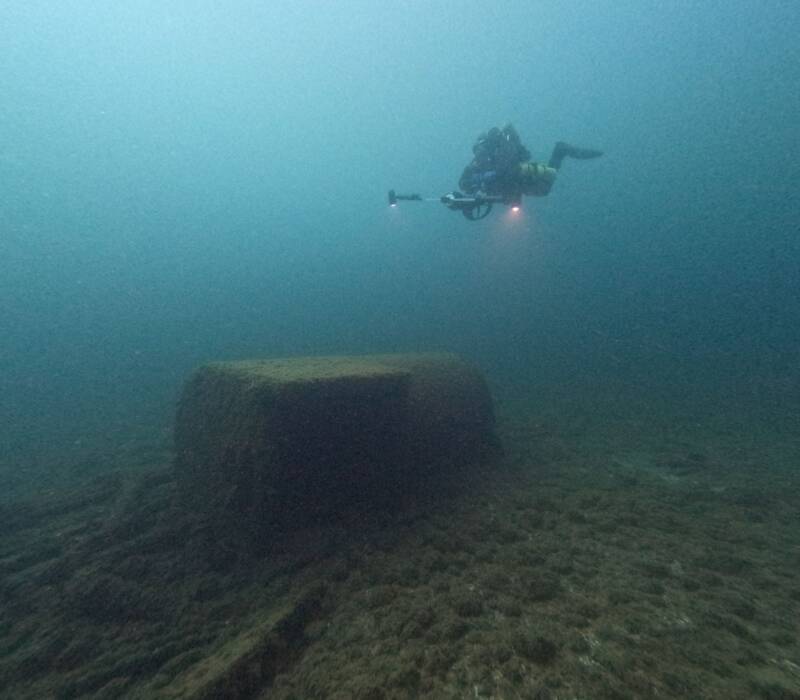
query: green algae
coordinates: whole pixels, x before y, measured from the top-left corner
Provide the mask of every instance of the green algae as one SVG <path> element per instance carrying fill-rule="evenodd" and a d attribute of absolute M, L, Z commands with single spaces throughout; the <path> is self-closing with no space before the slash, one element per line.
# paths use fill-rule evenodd
<path fill-rule="evenodd" d="M 457 483 L 446 482 L 418 495 L 395 513 L 365 512 L 359 520 L 296 533 L 255 555 L 234 538 L 225 538 L 180 508 L 168 462 L 144 474 L 122 473 L 85 482 L 82 488 L 15 505 L 3 515 L 8 526 L 0 534 L 0 688 L 14 698 L 70 697 L 453 698 L 791 698 L 800 695 L 798 627 L 800 548 L 797 452 L 767 440 L 750 449 L 703 433 L 674 440 L 669 429 L 631 435 L 604 422 L 595 434 L 543 421 L 516 408 L 500 417 L 506 460 L 462 472 Z M 670 466 L 701 449 L 714 468 L 685 470 Z M 636 451 L 636 467 L 626 456 Z"/>
<path fill-rule="evenodd" d="M 164 698 L 190 698 L 194 700 L 210 700 L 214 698 L 250 698 L 258 689 L 270 685 L 276 674 L 289 665 L 302 644 L 305 628 L 319 612 L 323 590 L 314 586 L 298 599 L 279 608 L 247 622 L 244 631 L 218 645 L 212 652 L 202 656 L 196 653 L 184 653 L 162 669 L 152 685 L 153 692 Z"/>

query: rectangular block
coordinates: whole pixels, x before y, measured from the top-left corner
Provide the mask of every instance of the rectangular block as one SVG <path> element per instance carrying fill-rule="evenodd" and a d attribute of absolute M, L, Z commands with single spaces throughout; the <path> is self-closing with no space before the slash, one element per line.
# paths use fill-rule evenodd
<path fill-rule="evenodd" d="M 301 520 L 331 512 L 390 489 L 404 488 L 429 469 L 453 468 L 476 459 L 496 444 L 491 396 L 479 371 L 452 354 L 425 354 L 417 355 L 377 355 L 358 357 L 325 357 L 216 363 L 199 368 L 186 384 L 177 412 L 175 469 L 180 489 L 188 505 L 210 515 L 232 518 L 256 528 L 280 518 Z"/>

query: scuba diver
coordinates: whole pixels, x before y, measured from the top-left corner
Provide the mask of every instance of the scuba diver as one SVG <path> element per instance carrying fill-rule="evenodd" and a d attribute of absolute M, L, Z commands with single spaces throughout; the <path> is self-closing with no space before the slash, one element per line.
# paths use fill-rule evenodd
<path fill-rule="evenodd" d="M 561 141 L 557 142 L 547 165 L 531 161 L 531 154 L 522 143 L 516 130 L 510 123 L 502 128 L 495 127 L 479 136 L 473 148 L 473 159 L 463 172 L 458 185 L 467 195 L 483 194 L 503 197 L 507 203 L 521 202 L 522 195 L 537 196 L 546 196 L 550 191 L 565 157 L 580 159 L 592 159 L 602 155 L 602 151 L 576 147 Z"/>
<path fill-rule="evenodd" d="M 396 207 L 400 201 L 439 201 L 452 211 L 459 211 L 469 220 L 476 221 L 487 217 L 495 204 L 509 205 L 516 211 L 520 207 L 523 196 L 547 196 L 555 182 L 558 171 L 566 157 L 584 160 L 600 157 L 603 153 L 599 150 L 577 147 L 561 141 L 557 141 L 547 165 L 531 161 L 531 153 L 521 142 L 519 135 L 510 123 L 502 128 L 496 127 L 480 135 L 473 148 L 473 159 L 464 170 L 459 181 L 460 190 L 445 194 L 438 198 L 427 198 L 417 194 L 399 194 L 391 189 L 388 194 L 389 206 Z"/>

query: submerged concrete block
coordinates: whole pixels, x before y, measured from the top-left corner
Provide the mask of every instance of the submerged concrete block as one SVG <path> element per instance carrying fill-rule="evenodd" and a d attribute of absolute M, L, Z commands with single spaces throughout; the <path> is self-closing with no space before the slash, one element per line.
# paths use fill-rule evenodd
<path fill-rule="evenodd" d="M 179 404 L 176 423 L 176 477 L 184 499 L 191 507 L 208 515 L 232 517 L 256 527 L 281 518 L 325 514 L 358 500 L 410 486 L 431 470 L 454 468 L 477 460 L 496 445 L 491 395 L 479 371 L 453 354 L 410 354 L 349 357 L 320 357 L 216 363 L 200 367 L 187 382 Z"/>

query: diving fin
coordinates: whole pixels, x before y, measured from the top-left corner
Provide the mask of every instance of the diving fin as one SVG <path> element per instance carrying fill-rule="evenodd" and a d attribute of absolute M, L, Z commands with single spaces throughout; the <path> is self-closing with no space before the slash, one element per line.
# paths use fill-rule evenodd
<path fill-rule="evenodd" d="M 594 149 L 577 147 L 565 142 L 559 141 L 555 146 L 548 165 L 553 168 L 558 169 L 563 161 L 564 158 L 568 156 L 572 158 L 584 160 L 596 158 L 603 155 L 602 151 Z"/>

